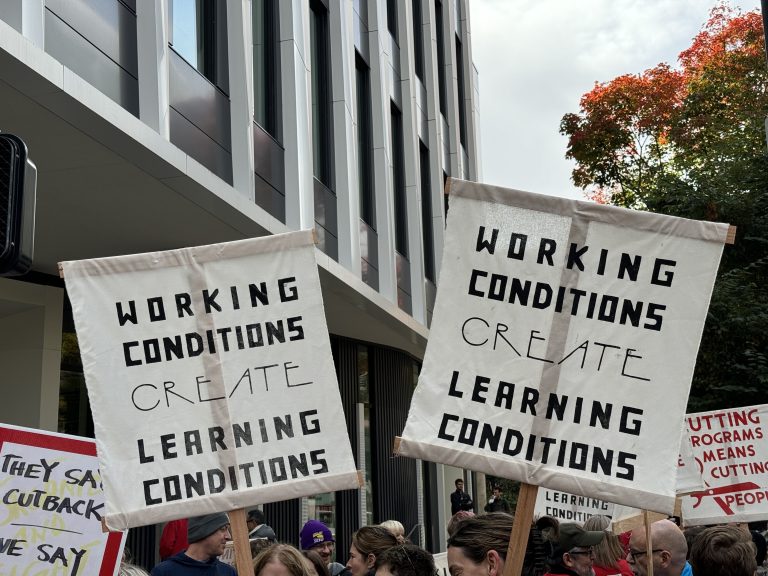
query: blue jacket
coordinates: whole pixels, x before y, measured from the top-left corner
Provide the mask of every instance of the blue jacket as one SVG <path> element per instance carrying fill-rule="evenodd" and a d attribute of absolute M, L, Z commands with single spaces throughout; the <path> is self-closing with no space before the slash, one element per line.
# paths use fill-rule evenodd
<path fill-rule="evenodd" d="M 151 572 L 151 576 L 237 576 L 236 571 L 230 566 L 220 561 L 215 557 L 206 562 L 200 562 L 189 557 L 185 553 L 181 552 L 156 565 Z"/>

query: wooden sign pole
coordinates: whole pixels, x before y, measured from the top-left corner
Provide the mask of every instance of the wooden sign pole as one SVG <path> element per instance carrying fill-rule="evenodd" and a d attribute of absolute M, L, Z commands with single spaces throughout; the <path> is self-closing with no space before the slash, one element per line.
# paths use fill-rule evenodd
<path fill-rule="evenodd" d="M 246 520 L 246 510 L 241 508 L 228 513 L 230 524 L 230 531 L 233 539 L 235 554 L 235 561 L 237 573 L 245 575 L 253 573 L 253 564 Z"/>
<path fill-rule="evenodd" d="M 515 517 L 505 562 L 503 576 L 521 576 L 529 535 L 534 513 L 535 504 L 538 490 L 538 486 L 522 483 L 520 489 L 515 513 Z"/>
<path fill-rule="evenodd" d="M 646 539 L 647 576 L 653 576 L 653 546 L 651 534 L 651 525 L 652 523 L 649 517 L 649 512 L 646 510 L 643 511 Z"/>

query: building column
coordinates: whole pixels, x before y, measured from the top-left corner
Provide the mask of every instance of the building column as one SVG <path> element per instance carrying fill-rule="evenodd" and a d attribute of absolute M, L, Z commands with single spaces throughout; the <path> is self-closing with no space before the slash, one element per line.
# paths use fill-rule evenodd
<path fill-rule="evenodd" d="M 330 47 L 332 66 L 332 109 L 334 141 L 334 167 L 337 207 L 338 261 L 358 278 L 361 278 L 361 264 L 359 234 L 360 224 L 358 164 L 357 163 L 357 135 L 355 129 L 356 120 L 354 95 L 355 79 L 355 55 L 353 21 L 353 5 L 351 0 L 332 3 L 330 11 Z"/>
<path fill-rule="evenodd" d="M 369 34 L 370 68 L 373 140 L 373 165 L 376 194 L 376 229 L 378 237 L 379 275 L 379 291 L 383 296 L 396 305 L 398 301 L 395 247 L 395 225 L 392 168 L 391 127 L 391 110 L 390 106 L 392 90 L 391 81 L 392 75 L 389 46 L 389 33 L 386 23 L 386 2 L 369 2 Z"/>
<path fill-rule="evenodd" d="M 138 61 L 139 111 L 140 119 L 166 139 L 170 139 L 169 116 L 169 57 L 168 28 L 169 24 L 168 9 L 168 0 L 157 0 L 153 2 L 138 2 L 136 7 L 137 13 L 137 51 Z"/>
<path fill-rule="evenodd" d="M 0 19 L 8 24 L 39 48 L 44 49 L 44 22 L 45 4 L 44 0 L 3 0 L 0 4 Z"/>
<path fill-rule="evenodd" d="M 314 197 L 311 110 L 311 98 L 309 12 L 309 4 L 307 0 L 280 1 L 280 53 L 282 92 L 283 128 L 285 155 L 286 225 L 293 230 L 314 228 Z"/>
<path fill-rule="evenodd" d="M 253 90 L 252 25 L 251 0 L 229 1 L 227 7 L 227 31 L 230 103 L 231 145 L 233 180 L 233 187 L 242 195 L 251 201 L 255 201 L 254 174 L 254 154 L 253 121 L 254 97 Z"/>
<path fill-rule="evenodd" d="M 58 431 L 58 414 L 64 289 L 0 278 L 0 364 L 3 368 L 0 384 L 3 399 L 0 403 L 0 422 L 51 431 Z"/>

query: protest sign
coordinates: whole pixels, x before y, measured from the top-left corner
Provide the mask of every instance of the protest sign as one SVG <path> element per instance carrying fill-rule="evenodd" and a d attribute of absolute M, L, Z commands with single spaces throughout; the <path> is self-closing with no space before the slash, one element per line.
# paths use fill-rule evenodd
<path fill-rule="evenodd" d="M 62 263 L 76 326 L 91 405 L 107 502 L 107 525 L 117 528 L 146 524 L 359 486 L 347 433 L 329 341 L 311 230 L 256 239 L 156 253 Z"/>
<path fill-rule="evenodd" d="M 26 574 L 60 574 L 66 576 L 111 576 L 117 572 L 124 543 L 124 532 L 103 532 L 101 520 L 105 510 L 95 444 L 93 440 L 8 425 L 0 425 L 0 489 L 3 505 L 0 509 L 0 574 L 11 576 Z"/>
<path fill-rule="evenodd" d="M 589 518 L 596 515 L 612 516 L 615 505 L 596 498 L 565 493 L 560 491 L 543 488 L 537 491 L 537 497 L 534 510 L 534 517 L 548 516 L 564 522 L 573 522 L 582 524 Z"/>
<path fill-rule="evenodd" d="M 599 494 L 604 500 L 667 512 L 673 510 L 679 441 L 689 388 L 708 304 L 728 226 L 687 220 L 452 180 L 444 252 L 436 304 L 422 371 L 399 447 L 399 454 L 453 465 L 579 495 Z"/>
<path fill-rule="evenodd" d="M 678 462 L 676 488 L 677 496 L 701 490 L 705 487 L 700 467 L 697 464 L 693 454 L 689 433 L 685 426 L 681 437 L 679 458 Z"/>
<path fill-rule="evenodd" d="M 684 497 L 682 509 L 684 523 L 688 525 L 759 521 L 768 519 L 768 416 L 768 405 L 756 406 L 692 414 L 686 415 L 686 423 L 694 458 L 701 470 L 705 488 Z"/>

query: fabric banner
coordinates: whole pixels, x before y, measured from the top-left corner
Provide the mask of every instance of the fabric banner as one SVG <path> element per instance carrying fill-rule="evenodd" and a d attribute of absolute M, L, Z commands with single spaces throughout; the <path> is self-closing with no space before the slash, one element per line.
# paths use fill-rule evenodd
<path fill-rule="evenodd" d="M 728 225 L 707 223 L 515 191 L 462 181 L 451 181 L 446 235 L 438 293 L 424 363 L 398 450 L 400 454 L 470 469 L 578 495 L 598 495 L 607 501 L 666 512 L 673 511 L 679 443 L 692 374 L 711 293 Z"/>
<path fill-rule="evenodd" d="M 548 516 L 557 519 L 561 522 L 573 522 L 582 524 L 591 517 L 597 515 L 612 517 L 615 505 L 596 498 L 575 495 L 545 488 L 540 488 L 537 492 L 537 496 L 534 509 L 534 518 Z"/>
<path fill-rule="evenodd" d="M 694 525 L 768 520 L 768 408 L 768 404 L 718 411 L 691 414 L 686 417 L 687 430 L 690 439 L 693 455 L 702 473 L 705 488 L 683 498 L 682 507 L 683 518 L 686 525 Z"/>
<path fill-rule="evenodd" d="M 311 230 L 280 235 L 173 251 L 62 263 L 73 311 L 92 411 L 107 504 L 107 525 L 119 529 L 359 486 L 331 353 Z"/>
<path fill-rule="evenodd" d="M 121 532 L 104 532 L 101 523 L 104 511 L 104 502 L 94 440 L 7 425 L 0 425 L 0 489 L 3 505 L 0 509 L 0 574 L 11 576 L 31 574 L 59 574 L 67 576 L 112 576 L 117 572 L 122 554 L 125 533 Z"/>
<path fill-rule="evenodd" d="M 702 472 L 694 457 L 690 437 L 686 426 L 684 428 L 681 440 L 677 473 L 676 492 L 678 496 L 701 490 L 705 488 Z"/>

